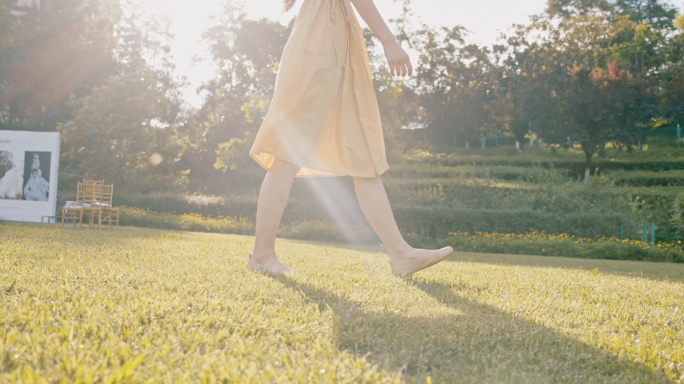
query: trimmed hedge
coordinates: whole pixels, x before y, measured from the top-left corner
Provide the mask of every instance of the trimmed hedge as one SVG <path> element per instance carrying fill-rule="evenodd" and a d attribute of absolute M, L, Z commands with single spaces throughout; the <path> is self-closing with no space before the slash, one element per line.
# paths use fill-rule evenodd
<path fill-rule="evenodd" d="M 176 215 L 165 213 L 157 213 L 137 208 L 121 207 L 120 220 L 120 225 L 174 230 L 246 235 L 254 235 L 255 229 L 255 221 L 250 218 L 222 217 L 216 218 L 210 218 L 195 214 Z M 352 226 L 335 223 L 316 221 L 303 221 L 291 223 L 281 223 L 277 235 L 284 238 L 329 242 L 370 244 L 376 244 L 380 241 L 370 227 Z"/>
<path fill-rule="evenodd" d="M 530 182 L 535 183 L 553 180 L 562 182 L 578 174 L 567 169 L 547 168 L 539 166 L 484 165 L 475 166 L 471 165 L 443 166 L 406 165 L 388 170 L 387 175 L 390 180 L 414 179 L 463 179 L 467 178 Z M 618 186 L 653 187 L 684 186 L 684 169 L 664 170 L 656 172 L 639 170 L 633 171 L 620 170 L 609 170 L 603 173 Z"/>
<path fill-rule="evenodd" d="M 120 208 L 120 225 L 173 230 L 204 232 L 231 234 L 254 235 L 255 225 L 254 221 L 246 218 L 225 217 L 217 218 L 208 218 L 195 214 L 175 215 L 167 213 L 160 213 L 147 211 L 139 208 L 133 208 L 124 206 Z"/>
<path fill-rule="evenodd" d="M 429 238 L 444 238 L 448 232 L 462 231 L 467 232 L 481 231 L 485 232 L 520 233 L 537 230 L 552 233 L 566 233 L 583 237 L 618 236 L 621 223 L 626 237 L 640 239 L 641 220 L 625 202 L 616 200 L 622 193 L 608 190 L 576 200 L 573 195 L 556 197 L 529 191 L 525 197 L 528 201 L 508 196 L 503 192 L 495 197 L 487 188 L 472 187 L 454 194 L 461 197 L 458 206 L 446 206 L 450 198 L 424 196 L 405 188 L 398 190 L 388 188 L 394 214 L 399 226 L 408 231 L 416 231 Z M 252 219 L 256 210 L 256 197 L 239 197 L 233 196 L 213 197 L 167 195 L 119 195 L 115 203 L 151 211 L 176 215 L 199 215 L 206 218 L 231 217 Z M 333 222 L 355 226 L 368 226 L 354 196 L 336 191 L 341 195 L 330 204 L 305 195 L 294 197 L 289 201 L 283 218 L 284 222 L 314 221 Z M 634 199 L 638 198 L 642 213 L 658 225 L 657 238 L 664 242 L 673 230 L 669 230 L 673 193 L 652 193 L 652 197 L 636 189 Z M 519 209 L 504 209 L 508 205 Z M 593 198 L 598 200 L 589 205 Z M 587 207 L 582 206 L 587 199 Z M 614 199 L 612 193 L 618 194 Z"/>
<path fill-rule="evenodd" d="M 248 196 L 212 196 L 169 194 L 149 194 L 115 195 L 113 203 L 118 206 L 124 206 L 133 207 L 160 213 L 167 213 L 175 215 L 195 214 L 210 218 L 231 216 L 232 217 L 244 217 L 253 218 L 256 212 L 256 207 L 257 199 L 256 195 Z"/>
<path fill-rule="evenodd" d="M 611 172 L 608 176 L 615 181 L 616 185 L 625 185 L 639 187 L 661 187 L 684 186 L 684 170 L 670 170 L 666 171 L 655 172 L 645 171 L 638 171 L 626 172 L 622 171 L 616 172 Z"/>
<path fill-rule="evenodd" d="M 435 155 L 409 159 L 406 165 L 414 165 L 425 164 L 431 166 L 447 167 L 468 166 L 505 166 L 554 168 L 568 171 L 568 175 L 573 178 L 584 175 L 585 164 L 584 157 L 580 151 L 552 150 L 545 148 L 525 148 L 522 152 L 507 148 L 482 150 L 478 149 L 464 150 L 457 150 L 448 155 L 437 157 Z M 631 153 L 609 150 L 607 156 L 602 158 L 595 156 L 592 160 L 592 173 L 597 167 L 601 170 L 648 171 L 654 172 L 674 170 L 684 170 L 684 149 L 660 148 L 646 151 L 635 151 Z"/>
<path fill-rule="evenodd" d="M 403 230 L 404 234 L 410 244 L 419 247 L 440 247 L 449 245 L 458 251 L 555 256 L 602 259 L 684 262 L 684 252 L 679 244 L 660 244 L 654 245 L 633 240 L 619 240 L 615 238 L 583 239 L 564 234 L 553 235 L 534 231 L 526 233 L 501 234 L 477 232 L 473 235 L 465 232 L 452 232 L 440 239 L 433 239 L 422 236 L 417 232 Z M 135 208 L 121 207 L 121 225 L 149 227 L 153 228 L 249 235 L 254 235 L 254 221 L 247 218 L 206 218 L 199 215 L 174 215 L 150 212 Z M 278 231 L 278 237 L 293 239 L 343 243 L 376 244 L 380 241 L 370 227 L 352 226 L 316 221 L 304 221 L 306 222 L 282 223 Z"/>
<path fill-rule="evenodd" d="M 684 263 L 684 250 L 680 244 L 670 244 L 664 243 L 652 244 L 634 240 L 620 240 L 616 238 L 605 238 L 597 240 L 585 239 L 564 235 L 549 235 L 539 232 L 517 235 L 489 233 L 480 233 L 472 234 L 459 232 L 452 233 L 447 237 L 434 242 L 426 242 L 409 236 L 412 245 L 444 247 L 450 246 L 459 251 L 490 253 L 531 255 L 597 259 L 626 260 L 633 260 Z"/>
<path fill-rule="evenodd" d="M 408 233 L 417 233 L 421 238 L 438 239 L 446 238 L 451 232 L 483 232 L 519 234 L 536 231 L 544 231 L 551 234 L 559 234 L 564 233 L 579 237 L 592 238 L 618 236 L 621 223 L 626 237 L 636 238 L 640 223 L 631 222 L 621 214 L 591 213 L 573 213 L 561 215 L 539 211 L 461 210 L 397 206 L 393 210 L 400 228 Z"/>
<path fill-rule="evenodd" d="M 420 179 L 426 178 L 443 179 L 466 178 L 493 179 L 506 180 L 519 180 L 532 182 L 545 181 L 551 178 L 567 178 L 568 174 L 567 170 L 561 170 L 538 167 L 502 165 L 494 165 L 476 166 L 472 165 L 444 166 L 435 165 L 427 167 L 423 164 L 416 164 L 389 168 L 385 177 L 393 181 L 407 178 Z"/>
<path fill-rule="evenodd" d="M 583 237 L 617 236 L 622 223 L 625 236 L 636 238 L 640 223 L 632 217 L 616 213 L 575 213 L 561 214 L 549 212 L 528 210 L 458 209 L 452 209 L 435 206 L 416 206 L 397 204 L 393 206 L 394 215 L 400 228 L 410 232 L 415 230 L 424 237 L 436 239 L 445 237 L 448 233 L 457 231 L 476 232 L 522 233 L 536 230 L 551 233 L 566 233 Z M 234 217 L 238 219 L 247 218 L 251 220 L 256 209 L 256 202 L 245 199 L 226 197 L 196 199 L 173 196 L 159 196 L 150 195 L 125 198 L 119 200 L 137 208 L 155 212 L 189 216 L 196 215 L 207 218 Z M 298 199 L 290 203 L 283 218 L 284 222 L 314 221 L 329 222 L 336 222 L 330 213 L 310 201 Z M 368 226 L 357 204 L 354 208 L 358 209 L 355 222 L 351 220 L 343 225 Z"/>

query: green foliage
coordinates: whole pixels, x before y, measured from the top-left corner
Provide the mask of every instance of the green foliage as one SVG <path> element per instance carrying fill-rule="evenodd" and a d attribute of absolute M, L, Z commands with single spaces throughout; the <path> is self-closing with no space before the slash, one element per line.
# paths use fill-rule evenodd
<path fill-rule="evenodd" d="M 635 260 L 684 263 L 684 248 L 679 244 L 670 244 L 666 243 L 652 244 L 634 240 L 621 240 L 617 238 L 586 239 L 563 235 L 548 235 L 538 232 L 519 234 L 474 233 L 458 232 L 449 234 L 449 236 L 434 243 L 422 243 L 433 246 L 451 246 L 457 251 L 505 254 L 537 255 L 544 256 L 558 256 L 576 258 L 620 260 Z M 421 239 L 412 235 L 407 236 L 417 244 L 421 244 Z"/>
<path fill-rule="evenodd" d="M 104 85 L 93 90 L 91 95 L 83 99 L 74 99 L 71 104 L 74 109 L 74 119 L 60 127 L 59 131 L 63 134 L 62 157 L 65 169 L 72 173 L 86 175 L 90 179 L 104 179 L 109 183 L 114 183 L 119 189 L 147 193 L 154 191 L 180 189 L 184 185 L 183 173 L 175 164 L 184 151 L 184 145 L 179 139 L 174 125 L 164 118 L 165 106 L 159 103 L 161 90 L 158 86 L 158 75 L 148 70 L 142 70 L 124 76 L 112 78 Z"/>
<path fill-rule="evenodd" d="M 423 152 L 420 156 L 409 156 L 408 164 L 427 164 L 434 166 L 454 167 L 463 165 L 476 166 L 511 166 L 533 168 L 539 167 L 555 169 L 563 173 L 567 170 L 567 175 L 574 179 L 578 176 L 584 176 L 585 159 L 583 153 L 574 148 L 570 149 L 538 148 L 531 148 L 521 153 L 509 147 L 503 147 L 499 149 L 485 149 L 473 151 L 463 150 L 452 151 L 450 154 L 438 157 L 433 154 Z M 628 171 L 650 171 L 655 172 L 673 170 L 684 170 L 684 148 L 667 148 L 657 147 L 653 150 L 629 151 L 610 149 L 606 150 L 603 157 L 593 160 L 593 165 L 601 171 L 623 170 Z"/>
<path fill-rule="evenodd" d="M 564 18 L 570 18 L 584 15 L 597 9 L 603 11 L 607 12 L 612 16 L 627 16 L 636 23 L 649 24 L 658 29 L 665 30 L 672 29 L 676 16 L 676 10 L 671 4 L 664 2 L 649 0 L 550 0 L 548 3 L 547 13 L 553 16 L 561 16 Z"/>
<path fill-rule="evenodd" d="M 546 152 L 534 150 L 508 156 L 504 149 L 498 157 L 491 152 L 478 150 L 469 156 L 460 155 L 411 161 L 404 165 L 392 166 L 383 179 L 392 206 L 399 225 L 409 231 L 416 230 L 426 238 L 438 239 L 453 231 L 521 233 L 534 230 L 575 235 L 589 238 L 618 236 L 621 224 L 626 237 L 638 240 L 642 221 L 656 222 L 658 241 L 676 241 L 675 230 L 671 223 L 673 202 L 681 187 L 634 187 L 629 185 L 652 185 L 666 182 L 677 183 L 681 170 L 661 171 L 605 171 L 588 183 L 577 183 L 565 170 L 554 168 L 552 164 L 583 166 L 582 155 L 559 154 L 558 160 Z M 282 219 L 286 222 L 315 220 L 359 226 L 368 225 L 357 203 L 350 178 L 313 180 L 296 180 Z M 229 216 L 236 217 L 253 217 L 256 210 L 257 192 L 262 176 L 257 174 L 252 181 L 234 180 L 250 187 L 242 192 L 217 196 L 164 194 L 117 194 L 115 204 L 175 214 L 197 214 L 207 217 Z M 632 163 L 606 158 L 606 165 L 656 169 L 682 166 L 681 162 L 664 162 L 648 157 L 644 161 L 635 155 Z M 548 168 L 533 164 L 543 158 L 543 152 L 550 163 Z M 224 186 L 237 190 L 227 178 Z M 516 166 L 495 165 L 508 163 Z M 443 164 L 469 164 L 449 166 Z"/>
<path fill-rule="evenodd" d="M 223 172 L 230 171 L 235 171 L 245 166 L 249 163 L 253 162 L 253 158 L 244 155 L 249 152 L 254 142 L 254 137 L 252 133 L 248 131 L 243 139 L 234 138 L 229 141 L 224 143 L 220 143 L 216 152 L 216 163 L 214 164 L 214 168 L 222 170 Z"/>
<path fill-rule="evenodd" d="M 402 208 L 394 210 L 398 220 L 414 225 L 409 228 L 403 227 L 402 232 L 409 243 L 416 247 L 442 247 L 448 245 L 459 251 L 518 254 L 620 260 L 637 260 L 684 263 L 684 249 L 680 243 L 660 243 L 653 245 L 636 240 L 621 240 L 614 237 L 597 237 L 591 228 L 599 226 L 594 221 L 607 219 L 598 215 L 590 215 L 567 217 L 533 214 L 526 212 L 493 212 L 471 211 L 448 212 L 443 216 L 438 216 L 432 211 L 428 220 L 424 220 L 426 215 L 415 209 L 408 212 Z M 179 214 L 157 213 L 136 208 L 121 207 L 121 225 L 174 230 L 230 234 L 253 235 L 255 228 L 254 219 L 245 217 L 204 217 L 198 214 Z M 284 222 L 279 226 L 278 237 L 283 238 L 341 243 L 378 244 L 379 240 L 370 226 L 352 225 L 313 220 L 296 222 Z M 561 233 L 547 234 L 538 228 L 553 228 L 556 221 L 561 221 L 558 225 L 573 229 L 575 233 L 589 234 L 589 238 Z M 498 228 L 499 233 L 483 232 L 479 228 Z M 466 217 L 470 218 L 463 226 L 453 224 Z M 463 228 L 474 228 L 474 232 L 463 232 Z M 446 228 L 457 228 L 456 232 L 446 232 Z M 434 227 L 437 222 L 444 227 Z M 628 226 L 627 230 L 637 230 Z"/>
<path fill-rule="evenodd" d="M 73 117 L 70 121 L 58 127 L 63 136 L 62 153 L 62 166 L 66 173 L 81 175 L 90 179 L 103 179 L 116 185 L 119 191 L 136 191 L 142 193 L 163 190 L 182 190 L 185 183 L 185 173 L 177 164 L 186 147 L 177 133 L 181 107 L 178 85 L 173 79 L 168 47 L 164 41 L 170 36 L 169 25 L 158 18 L 135 13 L 132 8 L 131 13 L 121 20 L 118 31 L 120 42 L 116 49 L 121 61 L 119 74 L 109 78 L 103 85 L 93 88 L 89 95 L 81 98 L 73 97 L 70 101 Z"/>
<path fill-rule="evenodd" d="M 121 5 L 117 1 L 99 0 L 64 0 L 47 2 L 39 12 L 35 1 L 24 4 L 35 4 L 20 11 L 13 9 L 17 1 L 2 1 L 0 5 L 0 130 L 54 131 L 58 123 L 64 123 L 69 120 L 71 111 L 67 103 L 71 96 L 84 97 L 95 87 L 104 83 L 108 77 L 117 73 L 119 64 L 116 59 L 117 38 L 115 34 L 122 15 Z"/>
<path fill-rule="evenodd" d="M 531 131 L 539 134 L 545 141 L 567 147 L 579 143 L 585 156 L 587 178 L 592 167 L 591 162 L 595 154 L 602 155 L 607 143 L 611 141 L 632 148 L 644 143 L 644 129 L 651 125 L 652 119 L 659 116 L 659 101 L 656 94 L 656 84 L 652 72 L 662 64 L 662 56 L 659 49 L 664 36 L 647 25 L 637 25 L 627 17 L 613 15 L 604 12 L 592 11 L 561 20 L 542 19 L 526 27 L 520 27 L 518 33 L 513 37 L 505 67 L 508 72 L 523 71 L 528 77 L 515 87 L 531 88 L 538 100 L 527 100 L 506 113 L 516 115 L 522 113 L 528 117 Z M 540 34 L 545 37 L 533 38 Z"/>
<path fill-rule="evenodd" d="M 452 231 L 471 232 L 488 232 L 520 234 L 535 231 L 544 231 L 555 234 L 567 233 L 579 237 L 595 238 L 605 236 L 618 236 L 620 224 L 625 225 L 626 236 L 635 237 L 641 223 L 633 221 L 631 217 L 619 214 L 583 212 L 561 214 L 538 211 L 516 210 L 457 209 L 448 209 L 394 206 L 393 211 L 399 225 L 404 231 L 416 233 L 421 237 L 434 240 L 443 239 Z"/>
<path fill-rule="evenodd" d="M 0 227 L 0 338 L 0 382 L 158 382 L 401 383 L 511 383 L 527 382 L 667 383 L 679 380 L 684 331 L 682 324 L 684 265 L 655 263 L 461 253 L 404 281 L 391 275 L 386 255 L 373 249 L 363 250 L 279 240 L 275 247 L 283 261 L 298 271 L 296 275 L 277 277 L 244 270 L 253 239 L 248 237 L 124 228 L 112 232 L 17 225 Z"/>
<path fill-rule="evenodd" d="M 292 26 L 264 19 L 249 20 L 237 2 L 229 0 L 202 36 L 209 49 L 203 57 L 215 65 L 216 76 L 199 87 L 205 101 L 199 109 L 185 108 L 180 92 L 183 84 L 174 80 L 168 43 L 170 25 L 127 2 L 67 0 L 52 3 L 53 11 L 28 9 L 21 15 L 12 15 L 10 3 L 0 6 L 0 129 L 51 130 L 58 126 L 65 139 L 61 172 L 69 177 L 105 178 L 130 194 L 187 189 L 201 193 L 241 193 L 253 190 L 252 182 L 264 173 L 248 156 L 248 150 L 269 107 L 281 55 Z M 645 128 L 680 122 L 682 114 L 681 80 L 684 67 L 684 38 L 680 29 L 671 30 L 674 8 L 659 1 L 624 0 L 604 1 L 550 1 L 548 11 L 513 29 L 497 46 L 487 47 L 470 44 L 462 26 L 413 28 L 410 1 L 403 2 L 401 17 L 391 21 L 400 42 L 420 52 L 413 79 L 399 81 L 389 76 L 381 47 L 368 29 L 364 31 L 388 152 L 392 165 L 403 163 L 402 152 L 414 150 L 445 151 L 491 143 L 497 131 L 502 142 L 523 141 L 531 132 L 549 143 L 570 147 L 581 142 L 586 164 L 597 152 L 601 157 L 589 170 L 642 167 L 630 159 L 615 162 L 605 159 L 607 142 L 629 150 L 646 143 Z M 569 178 L 584 174 L 584 164 L 559 160 L 569 158 L 561 153 L 556 160 L 542 159 L 539 164 L 568 169 Z M 513 181 L 516 170 L 491 170 L 493 177 Z M 147 160 L 156 152 L 164 159 L 158 166 L 150 166 Z M 668 180 L 636 181 L 634 185 L 673 184 Z M 678 169 L 681 158 L 662 163 L 664 169 Z M 490 165 L 520 166 L 500 159 Z M 522 180 L 530 180 L 527 173 L 521 173 Z"/>
<path fill-rule="evenodd" d="M 189 145 L 179 164 L 189 171 L 189 184 L 192 191 L 223 193 L 226 185 L 234 187 L 251 177 L 252 173 L 261 168 L 247 155 L 270 104 L 281 54 L 290 32 L 290 27 L 267 19 L 255 20 L 247 19 L 241 7 L 232 1 L 226 1 L 222 12 L 202 35 L 209 48 L 208 57 L 216 66 L 216 76 L 199 87 L 206 95 L 203 106 L 192 113 L 188 120 L 178 131 Z M 224 186 L 215 179 L 227 180 Z"/>
<path fill-rule="evenodd" d="M 647 171 L 634 171 L 626 172 L 624 171 L 610 172 L 609 176 L 615 180 L 617 185 L 625 185 L 651 187 L 656 186 L 684 186 L 684 170 L 672 170 L 668 171 L 653 172 Z"/>
<path fill-rule="evenodd" d="M 152 194 L 119 194 L 114 196 L 114 204 L 119 205 L 137 208 L 147 211 L 177 215 L 198 215 L 210 218 L 233 216 L 236 217 L 255 217 L 257 197 L 254 195 L 234 195 L 220 196 L 186 195 L 167 193 L 154 193 Z"/>
<path fill-rule="evenodd" d="M 450 28 L 433 29 L 426 27 L 415 32 L 413 46 L 421 55 L 416 67 L 415 89 L 418 95 L 418 102 L 421 108 L 420 124 L 427 132 L 430 142 L 436 148 L 459 146 L 471 141 L 474 147 L 478 146 L 479 133 L 485 133 L 492 122 L 486 111 L 488 94 L 487 81 L 490 60 L 488 49 L 468 44 L 464 40 L 465 31 L 462 26 Z"/>
<path fill-rule="evenodd" d="M 684 192 L 681 192 L 676 198 L 674 202 L 674 209 L 673 207 L 674 214 L 672 219 L 673 225 L 677 232 L 678 238 L 684 238 Z"/>
<path fill-rule="evenodd" d="M 176 215 L 165 213 L 157 213 L 137 208 L 121 207 L 121 225 L 162 229 L 214 233 L 249 235 L 254 235 L 255 229 L 255 221 L 250 217 L 204 217 L 198 214 L 184 214 Z M 278 228 L 278 237 L 293 239 L 345 243 L 378 244 L 379 240 L 370 227 L 360 226 L 355 226 L 312 220 L 284 223 Z"/>
<path fill-rule="evenodd" d="M 619 68 L 617 62 L 608 63 L 606 70 L 593 70 L 581 65 L 571 70 L 568 80 L 570 84 L 563 92 L 559 92 L 559 106 L 560 115 L 565 118 L 565 124 L 557 124 L 552 129 L 543 131 L 542 136 L 557 144 L 567 143 L 569 136 L 571 142 L 579 142 L 584 152 L 587 170 L 591 169 L 591 160 L 593 155 L 602 151 L 611 139 L 629 146 L 637 145 L 641 137 L 638 130 L 645 127 L 656 114 L 657 102 L 653 85 L 647 80 L 635 80 L 629 72 Z"/>
<path fill-rule="evenodd" d="M 134 208 L 122 207 L 120 221 L 121 225 L 125 225 L 154 228 L 202 232 L 207 232 L 250 235 L 254 235 L 254 221 L 247 218 L 233 218 L 231 217 L 207 218 L 194 214 L 175 215 L 164 213 L 156 213 Z"/>

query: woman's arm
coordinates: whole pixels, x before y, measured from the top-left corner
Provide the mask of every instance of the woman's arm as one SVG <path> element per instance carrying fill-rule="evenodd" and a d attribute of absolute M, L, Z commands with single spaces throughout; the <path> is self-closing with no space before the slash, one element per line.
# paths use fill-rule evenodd
<path fill-rule="evenodd" d="M 412 76 L 412 67 L 409 56 L 400 46 L 382 18 L 373 1 L 374 0 L 351 0 L 359 14 L 370 28 L 383 45 L 384 51 L 392 76 Z"/>

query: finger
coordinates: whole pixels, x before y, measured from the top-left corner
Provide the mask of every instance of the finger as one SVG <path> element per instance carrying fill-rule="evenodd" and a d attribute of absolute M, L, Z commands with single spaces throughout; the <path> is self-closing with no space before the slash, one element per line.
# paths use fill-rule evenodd
<path fill-rule="evenodd" d="M 407 60 L 408 74 L 409 77 L 412 76 L 413 69 L 411 64 L 410 60 Z"/>
<path fill-rule="evenodd" d="M 408 74 L 408 70 L 405 64 L 406 63 L 402 63 L 401 65 L 402 75 L 400 76 L 404 77 Z"/>
<path fill-rule="evenodd" d="M 401 66 L 399 62 L 395 62 L 394 65 L 396 69 L 396 72 L 398 77 L 402 75 L 402 70 Z"/>
<path fill-rule="evenodd" d="M 395 65 L 397 76 L 402 77 L 404 76 L 404 72 L 405 70 L 402 62 L 396 61 L 394 65 Z"/>

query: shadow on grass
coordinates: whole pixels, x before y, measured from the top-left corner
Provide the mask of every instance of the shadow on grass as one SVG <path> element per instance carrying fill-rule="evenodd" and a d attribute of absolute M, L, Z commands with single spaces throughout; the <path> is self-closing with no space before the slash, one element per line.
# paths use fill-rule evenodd
<path fill-rule="evenodd" d="M 419 295 L 421 291 L 448 308 L 443 316 L 408 316 L 387 307 L 381 312 L 366 312 L 354 301 L 306 283 L 301 283 L 284 276 L 273 276 L 286 286 L 303 294 L 323 311 L 332 310 L 335 320 L 335 333 L 339 349 L 365 358 L 371 363 L 391 372 L 401 371 L 405 381 L 409 383 L 425 383 L 428 376 L 436 383 L 529 382 L 585 382 L 647 383 L 670 382 L 667 378 L 639 364 L 622 360 L 551 329 L 458 296 L 453 294 L 449 286 L 436 283 L 410 282 L 406 288 Z"/>
<path fill-rule="evenodd" d="M 500 265 L 573 269 L 590 271 L 596 268 L 602 273 L 637 278 L 645 278 L 658 281 L 673 281 L 684 283 L 684 264 L 660 262 L 617 260 L 573 258 L 550 256 L 536 256 L 459 252 L 455 252 L 449 259 L 453 261 L 482 263 Z"/>

